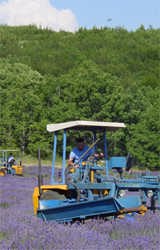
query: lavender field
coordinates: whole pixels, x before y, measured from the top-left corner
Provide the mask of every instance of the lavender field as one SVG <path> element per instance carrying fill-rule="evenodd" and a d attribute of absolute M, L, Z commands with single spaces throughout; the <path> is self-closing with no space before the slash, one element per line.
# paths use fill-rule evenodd
<path fill-rule="evenodd" d="M 77 223 L 65 225 L 52 222 L 45 222 L 33 215 L 32 204 L 32 195 L 33 189 L 37 184 L 37 179 L 36 177 L 37 167 L 29 167 L 24 170 L 25 172 L 24 177 L 13 176 L 9 175 L 4 177 L 0 177 L 0 250 L 9 250 L 13 249 L 24 250 L 38 249 L 41 250 L 61 250 L 65 249 L 70 250 L 105 250 L 109 249 L 118 250 L 135 250 L 137 249 L 156 250 L 160 249 L 160 213 L 152 214 L 151 212 L 147 212 L 144 216 L 137 215 L 133 218 L 132 216 L 127 216 L 123 219 L 118 219 L 110 221 L 96 220 L 90 220 L 81 225 Z M 45 167 L 43 172 L 47 180 L 49 173 L 49 169 Z"/>

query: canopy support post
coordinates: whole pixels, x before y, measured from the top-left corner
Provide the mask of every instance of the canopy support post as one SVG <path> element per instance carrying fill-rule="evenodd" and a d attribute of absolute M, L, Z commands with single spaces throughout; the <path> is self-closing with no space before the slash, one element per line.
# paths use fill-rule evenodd
<path fill-rule="evenodd" d="M 54 184 L 55 182 L 55 175 L 54 177 L 55 173 L 55 166 L 56 158 L 57 144 L 57 134 L 55 131 L 54 136 L 53 149 L 52 164 L 51 180 L 51 184 Z"/>
<path fill-rule="evenodd" d="M 93 133 L 93 137 L 94 143 L 97 139 L 97 136 L 95 130 Z M 93 148 L 94 153 L 96 153 L 97 147 L 96 143 Z"/>
<path fill-rule="evenodd" d="M 106 132 L 106 128 L 104 131 L 104 157 L 105 161 L 106 175 L 107 177 L 109 175 L 109 171 L 108 160 L 108 154 L 107 150 L 108 152 L 107 147 L 107 141 Z"/>
<path fill-rule="evenodd" d="M 62 184 L 65 184 L 65 173 L 66 159 L 66 145 L 67 139 L 66 135 L 66 131 L 64 128 L 63 137 L 63 151 L 62 166 Z"/>

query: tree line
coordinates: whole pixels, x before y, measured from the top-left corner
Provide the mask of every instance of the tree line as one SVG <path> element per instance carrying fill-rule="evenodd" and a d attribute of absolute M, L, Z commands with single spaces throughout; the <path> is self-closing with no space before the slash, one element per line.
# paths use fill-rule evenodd
<path fill-rule="evenodd" d="M 15 147 L 25 151 L 25 153 L 35 155 L 39 146 L 44 157 L 50 154 L 52 137 L 46 130 L 46 124 L 81 119 L 88 120 L 124 122 L 128 126 L 125 130 L 109 135 L 109 141 L 115 140 L 109 151 L 119 154 L 130 152 L 139 166 L 146 166 L 152 168 L 160 168 L 160 95 L 159 72 L 160 67 L 159 60 L 159 44 L 160 30 L 151 28 L 146 29 L 142 26 L 135 31 L 130 32 L 122 28 L 93 28 L 89 30 L 80 28 L 76 33 L 62 32 L 56 32 L 39 29 L 33 26 L 16 27 L 0 26 L 0 148 Z"/>

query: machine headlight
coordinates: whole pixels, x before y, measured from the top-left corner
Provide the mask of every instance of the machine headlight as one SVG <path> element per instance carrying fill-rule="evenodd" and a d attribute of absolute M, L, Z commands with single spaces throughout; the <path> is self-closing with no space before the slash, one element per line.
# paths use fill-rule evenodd
<path fill-rule="evenodd" d="M 120 190 L 119 192 L 119 196 L 122 197 L 126 194 L 126 191 L 124 190 Z"/>
<path fill-rule="evenodd" d="M 147 193 L 147 197 L 150 198 L 153 196 L 153 191 L 152 190 L 148 190 Z"/>

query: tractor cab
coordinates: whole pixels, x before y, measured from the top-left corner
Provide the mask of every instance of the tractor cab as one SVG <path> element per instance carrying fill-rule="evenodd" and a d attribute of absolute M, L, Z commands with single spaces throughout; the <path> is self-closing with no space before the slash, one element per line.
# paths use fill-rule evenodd
<path fill-rule="evenodd" d="M 85 121 L 72 121 L 74 122 L 69 122 L 57 124 L 51 124 L 47 125 L 47 131 L 53 133 L 54 133 L 53 151 L 52 166 L 51 183 L 58 182 L 56 173 L 55 168 L 57 153 L 57 147 L 59 142 L 58 137 L 60 132 L 62 132 L 62 157 L 61 178 L 61 182 L 65 184 L 65 177 L 66 167 L 68 163 L 67 160 L 69 156 L 67 153 L 68 140 L 70 144 L 71 138 L 67 139 L 67 135 L 70 131 L 74 131 L 74 134 L 78 134 L 79 130 L 82 134 L 88 132 L 84 137 L 87 144 L 89 144 L 88 150 L 81 155 L 78 163 L 80 169 L 82 170 L 86 164 L 94 166 L 98 164 L 104 167 L 102 169 L 106 176 L 109 176 L 109 171 L 113 169 L 119 169 L 126 168 L 128 156 L 114 155 L 113 157 L 109 156 L 109 145 L 108 141 L 107 136 L 110 132 L 114 132 L 120 129 L 124 129 L 126 127 L 124 123 L 103 122 Z M 86 162 L 86 157 L 91 150 L 92 154 L 93 155 L 89 155 Z M 72 135 L 73 137 L 73 132 Z"/>
<path fill-rule="evenodd" d="M 12 150 L 6 149 L 8 150 L 0 150 L 0 176 L 5 176 L 7 174 L 18 175 L 22 175 L 23 171 L 23 169 L 20 156 L 20 151 L 18 150 Z"/>
<path fill-rule="evenodd" d="M 52 172 L 51 170 L 50 182 L 46 185 L 43 185 L 41 175 L 41 171 L 39 170 L 38 186 L 34 188 L 33 197 L 33 208 L 36 215 L 44 220 L 53 220 L 61 222 L 65 222 L 90 218 L 95 217 L 107 217 L 112 216 L 117 217 L 133 212 L 143 214 L 147 211 L 146 198 L 150 190 L 152 193 L 152 200 L 160 202 L 160 183 L 158 178 L 154 183 L 150 183 L 152 178 L 129 179 L 122 178 L 122 176 L 115 178 L 111 173 L 113 168 L 114 169 L 121 171 L 127 167 L 127 156 L 119 155 L 109 156 L 108 134 L 126 127 L 124 123 L 89 121 L 72 121 L 69 122 L 47 125 L 47 131 L 53 134 Z M 88 135 L 86 142 L 90 137 L 92 138 L 85 152 L 80 155 L 76 162 L 69 164 L 68 145 L 71 151 L 70 143 L 72 140 L 73 131 L 77 134 L 87 131 Z M 62 164 L 56 165 L 58 146 L 60 143 L 59 136 L 62 142 Z M 152 208 L 155 207 L 155 202 L 152 202 Z M 89 152 L 93 153 L 87 157 L 86 156 Z"/>

